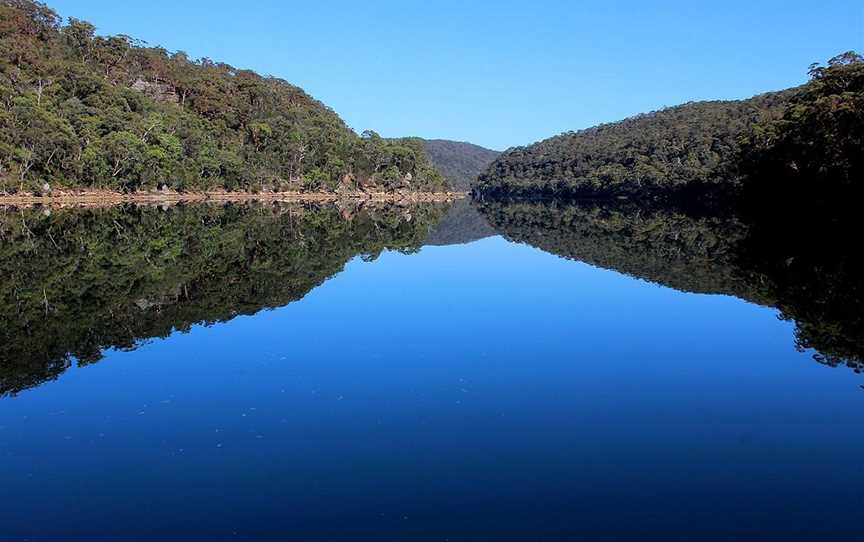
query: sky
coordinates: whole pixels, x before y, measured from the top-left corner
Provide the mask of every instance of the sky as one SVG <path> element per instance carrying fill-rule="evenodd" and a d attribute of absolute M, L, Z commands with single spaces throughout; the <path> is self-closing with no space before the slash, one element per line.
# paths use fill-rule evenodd
<path fill-rule="evenodd" d="M 46 0 L 60 14 L 94 22 L 100 34 L 126 34 L 156 45 L 286 79 L 331 107 L 355 130 L 373 129 L 385 137 L 412 136 L 467 141 L 500 150 L 687 101 L 743 98 L 804 83 L 809 65 L 848 50 L 864 51 L 864 3 L 859 0 L 817 1 L 812 0 L 695 2 L 567 1 L 360 1 L 200 0 Z"/>

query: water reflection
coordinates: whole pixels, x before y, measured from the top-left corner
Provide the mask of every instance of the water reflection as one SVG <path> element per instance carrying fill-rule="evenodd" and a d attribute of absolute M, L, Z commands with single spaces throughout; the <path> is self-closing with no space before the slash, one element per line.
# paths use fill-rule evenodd
<path fill-rule="evenodd" d="M 337 273 L 356 255 L 372 261 L 384 250 L 415 251 L 424 245 L 462 244 L 496 234 L 560 256 L 623 273 L 686 292 L 729 295 L 778 309 L 780 317 L 796 322 L 796 347 L 815 350 L 817 361 L 834 366 L 846 365 L 859 372 L 864 364 L 864 267 L 856 247 L 855 226 L 840 214 L 788 212 L 753 217 L 705 215 L 678 209 L 645 209 L 630 203 L 481 202 L 458 201 L 450 205 L 372 205 L 250 204 L 221 206 L 127 207 L 55 210 L 33 208 L 0 210 L 0 362 L 0 396 L 11 395 L 57 377 L 74 363 L 87 364 L 99 361 L 105 348 L 134 349 L 145 340 L 285 305 L 299 299 Z"/>
<path fill-rule="evenodd" d="M 858 372 L 864 367 L 864 267 L 857 239 L 860 228 L 853 213 L 794 208 L 765 209 L 751 215 L 693 213 L 683 209 L 647 208 L 626 202 L 487 202 L 480 203 L 480 211 L 500 234 L 511 240 L 532 245 L 544 251 L 622 273 L 686 292 L 731 295 L 757 304 L 777 307 L 780 318 L 795 321 L 797 349 L 815 349 L 815 360 L 833 366 L 846 365 Z"/>
<path fill-rule="evenodd" d="M 346 262 L 358 255 L 372 261 L 385 249 L 409 252 L 417 250 L 446 209 L 441 205 L 408 206 L 251 204 L 222 206 L 128 207 L 60 210 L 26 209 L 0 211 L 0 337 L 0 395 L 13 394 L 57 377 L 74 363 L 85 364 L 99 361 L 105 348 L 132 349 L 147 338 L 164 337 L 176 331 L 185 331 L 195 324 L 211 324 L 296 301 L 342 269 Z"/>

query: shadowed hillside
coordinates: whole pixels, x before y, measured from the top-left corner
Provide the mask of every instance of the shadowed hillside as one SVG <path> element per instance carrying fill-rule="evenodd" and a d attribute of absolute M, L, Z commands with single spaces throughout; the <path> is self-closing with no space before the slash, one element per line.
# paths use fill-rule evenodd
<path fill-rule="evenodd" d="M 861 197 L 864 166 L 864 58 L 851 51 L 831 59 L 826 66 L 813 65 L 810 70 L 811 81 L 799 88 L 757 96 L 747 100 L 690 103 L 583 130 L 564 134 L 524 147 L 513 148 L 500 156 L 480 178 L 473 192 L 482 198 L 627 198 L 642 202 L 669 202 L 708 206 L 735 202 L 755 206 L 773 204 L 793 193 L 819 199 Z"/>

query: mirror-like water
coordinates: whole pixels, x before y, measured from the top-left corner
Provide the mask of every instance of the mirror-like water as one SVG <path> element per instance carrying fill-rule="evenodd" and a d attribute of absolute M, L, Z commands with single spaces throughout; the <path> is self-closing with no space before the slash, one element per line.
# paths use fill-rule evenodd
<path fill-rule="evenodd" d="M 751 221 L 618 206 L 457 202 L 453 207 L 256 205 L 0 211 L 0 522 L 4 540 L 486 540 L 622 540 L 656 532 L 668 539 L 833 539 L 856 531 L 864 498 L 862 411 L 862 267 L 847 223 Z"/>

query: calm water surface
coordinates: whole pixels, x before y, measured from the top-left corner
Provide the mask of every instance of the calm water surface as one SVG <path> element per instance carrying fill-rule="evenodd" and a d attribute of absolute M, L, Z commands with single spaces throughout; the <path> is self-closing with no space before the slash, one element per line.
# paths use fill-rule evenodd
<path fill-rule="evenodd" d="M 461 231 L 440 232 L 443 209 L 371 209 L 264 208 L 68 211 L 6 211 L 3 215 L 3 334 L 0 410 L 0 525 L 3 540 L 630 540 L 661 537 L 668 540 L 854 540 L 864 506 L 864 383 L 851 360 L 794 346 L 805 325 L 778 317 L 779 291 L 763 292 L 721 250 L 678 253 L 645 238 L 658 228 L 626 227 L 610 215 L 585 231 L 496 208 L 443 223 Z M 644 254 L 629 244 L 638 229 Z"/>

